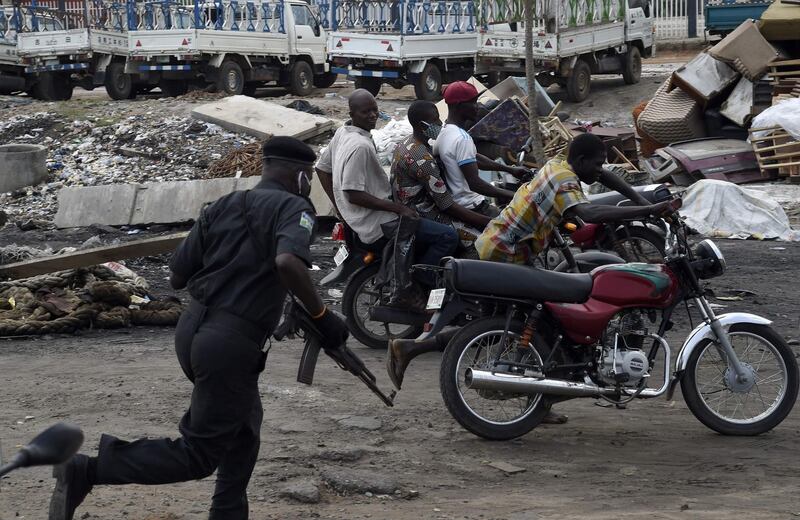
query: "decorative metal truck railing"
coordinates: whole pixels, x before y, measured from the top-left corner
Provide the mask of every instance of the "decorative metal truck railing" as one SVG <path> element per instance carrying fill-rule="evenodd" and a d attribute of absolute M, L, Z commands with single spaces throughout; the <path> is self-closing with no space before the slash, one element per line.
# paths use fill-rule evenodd
<path fill-rule="evenodd" d="M 91 27 L 99 30 L 119 32 L 169 30 L 186 30 L 186 29 L 285 33 L 283 12 L 284 6 L 283 1 L 265 2 L 230 0 L 179 2 L 168 0 L 141 2 L 133 0 L 118 2 L 111 0 L 92 0 L 92 6 L 90 10 Z"/>

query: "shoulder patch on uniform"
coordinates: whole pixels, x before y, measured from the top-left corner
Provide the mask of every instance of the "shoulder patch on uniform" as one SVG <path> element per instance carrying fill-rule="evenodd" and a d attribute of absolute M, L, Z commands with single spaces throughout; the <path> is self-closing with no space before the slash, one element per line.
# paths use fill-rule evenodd
<path fill-rule="evenodd" d="M 309 231 L 311 234 L 313 231 L 315 220 L 314 216 L 310 213 L 305 211 L 301 215 L 299 225 L 303 228 Z"/>

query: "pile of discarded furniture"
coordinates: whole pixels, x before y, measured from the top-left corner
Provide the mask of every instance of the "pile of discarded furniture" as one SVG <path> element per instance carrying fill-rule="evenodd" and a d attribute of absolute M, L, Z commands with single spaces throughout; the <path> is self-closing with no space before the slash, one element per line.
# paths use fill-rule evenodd
<path fill-rule="evenodd" d="M 659 88 L 653 98 L 634 109 L 634 119 L 643 159 L 641 167 L 657 181 L 670 180 L 679 186 L 687 186 L 700 179 L 725 180 L 739 184 L 785 177 L 800 184 L 800 135 L 784 125 L 774 123 L 776 114 L 800 102 L 800 59 L 793 58 L 798 55 L 800 39 L 800 5 L 775 3 L 784 10 L 795 16 L 794 31 L 780 33 L 771 40 L 764 36 L 778 31 L 764 31 L 763 22 L 746 21 L 721 41 L 676 70 Z"/>

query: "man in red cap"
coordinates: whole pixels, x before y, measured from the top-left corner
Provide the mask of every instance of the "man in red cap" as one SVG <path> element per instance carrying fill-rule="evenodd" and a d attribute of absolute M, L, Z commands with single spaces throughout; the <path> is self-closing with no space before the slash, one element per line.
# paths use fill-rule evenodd
<path fill-rule="evenodd" d="M 438 136 L 433 149 L 445 167 L 445 176 L 448 186 L 452 192 L 454 201 L 464 207 L 491 217 L 496 216 L 500 211 L 485 197 L 492 197 L 511 200 L 513 192 L 498 188 L 480 178 L 479 169 L 504 172 L 520 178 L 529 172 L 526 168 L 504 165 L 477 153 L 476 145 L 466 129 L 476 122 L 478 115 L 478 98 L 480 94 L 473 84 L 462 81 L 449 84 L 444 91 L 444 98 L 449 110 L 447 121 Z"/>

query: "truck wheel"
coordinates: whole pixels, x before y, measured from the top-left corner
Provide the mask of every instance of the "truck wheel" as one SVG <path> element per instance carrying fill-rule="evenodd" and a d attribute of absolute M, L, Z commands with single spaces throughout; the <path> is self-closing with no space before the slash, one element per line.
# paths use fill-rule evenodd
<path fill-rule="evenodd" d="M 327 73 L 316 75 L 314 77 L 313 83 L 316 88 L 329 88 L 335 83 L 338 78 L 338 74 L 330 72 Z"/>
<path fill-rule="evenodd" d="M 113 100 L 120 100 L 131 99 L 132 93 L 135 98 L 135 91 L 133 91 L 133 84 L 131 76 L 124 73 L 125 65 L 121 62 L 112 62 L 106 70 L 105 79 L 105 87 L 108 94 Z"/>
<path fill-rule="evenodd" d="M 382 83 L 381 78 L 357 76 L 354 81 L 356 89 L 364 89 L 370 92 L 373 96 L 377 97 L 381 89 Z"/>
<path fill-rule="evenodd" d="M 622 73 L 625 84 L 635 84 L 639 82 L 641 77 L 642 67 L 641 55 L 640 50 L 633 45 L 628 52 L 624 56 L 623 73 Z"/>
<path fill-rule="evenodd" d="M 587 98 L 590 90 L 591 72 L 589 64 L 584 60 L 579 58 L 575 64 L 570 75 L 567 80 L 567 90 L 569 100 L 573 102 L 582 102 Z"/>
<path fill-rule="evenodd" d="M 418 99 L 429 101 L 437 101 L 441 99 L 442 77 L 441 72 L 437 66 L 433 63 L 428 63 L 418 77 L 414 85 L 415 93 Z"/>
<path fill-rule="evenodd" d="M 218 86 L 218 90 L 227 94 L 234 95 L 239 95 L 243 92 L 245 81 L 243 71 L 237 62 L 228 60 L 222 63 L 219 69 Z"/>
<path fill-rule="evenodd" d="M 55 85 L 56 89 L 57 100 L 67 101 L 71 99 L 73 95 L 74 86 L 71 81 L 70 74 L 60 75 L 56 81 Z"/>
<path fill-rule="evenodd" d="M 176 97 L 185 94 L 188 90 L 188 86 L 185 80 L 167 79 L 162 79 L 158 85 L 164 95 L 168 97 Z"/>
<path fill-rule="evenodd" d="M 314 75 L 311 67 L 306 61 L 297 61 L 293 66 L 290 73 L 289 90 L 293 95 L 300 96 L 306 96 L 310 94 L 313 88 Z"/>
<path fill-rule="evenodd" d="M 44 72 L 39 75 L 38 80 L 32 89 L 32 94 L 34 98 L 45 101 L 58 101 L 69 100 L 72 96 L 73 88 L 70 81 L 70 76 L 67 74 L 60 74 L 52 72 Z"/>

